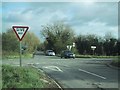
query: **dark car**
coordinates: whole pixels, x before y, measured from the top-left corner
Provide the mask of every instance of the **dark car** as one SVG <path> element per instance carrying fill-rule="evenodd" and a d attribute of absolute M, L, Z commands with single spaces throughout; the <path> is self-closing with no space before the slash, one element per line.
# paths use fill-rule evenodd
<path fill-rule="evenodd" d="M 75 54 L 68 50 L 64 50 L 66 51 L 62 51 L 61 56 L 62 59 L 63 57 L 66 58 L 75 58 Z"/>

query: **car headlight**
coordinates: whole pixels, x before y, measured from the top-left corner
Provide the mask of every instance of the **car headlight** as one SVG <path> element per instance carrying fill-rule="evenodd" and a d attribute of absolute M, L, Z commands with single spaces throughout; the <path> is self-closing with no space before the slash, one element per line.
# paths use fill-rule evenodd
<path fill-rule="evenodd" d="M 75 57 L 75 54 L 72 55 Z"/>

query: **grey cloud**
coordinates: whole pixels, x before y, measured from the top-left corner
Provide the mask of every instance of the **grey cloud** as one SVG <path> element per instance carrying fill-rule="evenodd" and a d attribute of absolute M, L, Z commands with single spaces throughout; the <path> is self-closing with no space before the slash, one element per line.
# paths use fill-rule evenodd
<path fill-rule="evenodd" d="M 117 11 L 118 13 L 117 8 L 117 3 L 96 3 L 96 4 L 90 7 L 86 8 L 85 8 L 81 6 L 79 7 L 81 8 L 75 8 L 77 9 L 73 8 L 75 9 L 74 12 L 71 12 L 76 14 L 75 16 L 74 14 L 73 20 L 76 20 L 74 19 L 79 20 L 80 20 L 84 22 L 86 22 L 96 19 L 98 19 L 103 22 L 106 22 L 110 25 L 117 25 L 117 19 L 118 21 L 117 15 L 118 15 Z"/>
<path fill-rule="evenodd" d="M 20 11 L 15 11 L 17 12 L 12 14 L 9 14 L 7 11 L 7 15 L 4 14 L 3 22 L 4 20 L 6 24 L 7 23 L 11 23 L 22 22 L 29 24 L 33 29 L 34 27 L 35 32 L 38 32 L 40 29 L 41 25 L 43 25 L 56 20 L 61 20 L 68 24 L 75 29 L 76 32 L 79 33 L 83 32 L 86 33 L 90 32 L 93 33 L 98 33 L 102 35 L 104 33 L 109 30 L 113 31 L 114 30 L 110 28 L 114 27 L 113 28 L 117 26 L 117 7 L 117 3 L 95 3 L 94 5 L 87 7 L 81 3 L 44 3 L 39 2 L 35 3 L 31 3 L 30 2 L 29 7 L 25 8 L 24 9 Z M 97 24 L 92 26 L 91 28 L 89 25 L 89 23 L 97 23 Z M 102 24 L 106 24 L 104 25 L 102 27 Z M 19 12 L 18 14 L 15 13 Z"/>
<path fill-rule="evenodd" d="M 35 3 L 30 3 L 30 4 L 29 8 L 25 9 L 22 13 L 22 14 L 26 14 L 27 13 L 32 12 L 32 14 L 37 15 L 41 15 L 39 16 L 46 14 L 51 15 L 53 13 L 54 15 L 56 11 L 60 11 L 64 13 L 64 14 L 68 16 L 68 17 L 64 19 L 69 21 L 67 22 L 73 22 L 74 25 L 75 22 L 75 20 L 77 25 L 77 22 L 82 22 L 80 21 L 84 22 L 82 23 L 90 21 L 94 19 L 98 19 L 104 22 L 106 22 L 111 25 L 117 25 L 117 9 L 116 5 L 118 4 L 114 3 L 94 3 L 96 4 L 87 8 L 84 8 L 86 7 L 82 5 L 82 4 L 81 2 L 78 8 L 78 3 L 73 3 L 75 4 L 69 3 L 45 3 L 41 2 L 37 3 L 33 2 Z M 58 17 L 59 18 L 53 18 L 56 19 L 62 19 Z M 55 14 L 54 17 L 56 16 Z"/>
<path fill-rule="evenodd" d="M 78 26 L 77 25 L 72 28 L 77 29 L 75 30 L 76 34 L 95 34 L 99 36 L 103 36 L 106 34 L 104 33 L 110 32 L 116 37 L 118 37 L 118 27 L 116 26 L 110 26 L 105 23 L 97 21 L 98 20 L 94 20 L 89 22 L 82 24 L 84 25 Z"/>
<path fill-rule="evenodd" d="M 61 1 L 55 0 L 44 0 L 44 2 L 82 2 L 86 0 L 59 0 Z M 4 0 L 4 2 L 29 2 L 27 1 L 32 2 L 43 2 L 43 0 Z M 119 2 L 119 0 L 95 0 L 93 1 L 100 2 Z"/>
<path fill-rule="evenodd" d="M 7 16 L 3 17 L 2 21 L 3 19 L 3 23 L 7 22 L 7 23 L 11 22 L 15 22 L 13 23 L 22 21 L 22 19 L 20 18 L 17 17 L 19 16 L 12 15 L 11 16 Z M 4 15 L 4 14 L 3 13 L 3 15 Z"/>

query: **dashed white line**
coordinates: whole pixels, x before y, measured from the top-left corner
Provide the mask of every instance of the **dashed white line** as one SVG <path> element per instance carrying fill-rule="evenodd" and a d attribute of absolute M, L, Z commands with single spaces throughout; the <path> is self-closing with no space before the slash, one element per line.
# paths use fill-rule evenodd
<path fill-rule="evenodd" d="M 77 69 L 80 71 L 90 74 L 94 76 L 96 76 L 103 79 L 107 79 L 106 78 L 100 75 L 87 71 L 82 69 Z"/>

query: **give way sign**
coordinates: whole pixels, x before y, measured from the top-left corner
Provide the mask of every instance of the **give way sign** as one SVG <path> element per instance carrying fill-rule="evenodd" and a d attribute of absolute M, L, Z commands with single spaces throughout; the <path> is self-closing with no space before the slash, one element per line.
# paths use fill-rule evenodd
<path fill-rule="evenodd" d="M 29 28 L 28 26 L 14 26 L 12 27 L 20 42 L 22 40 Z"/>

